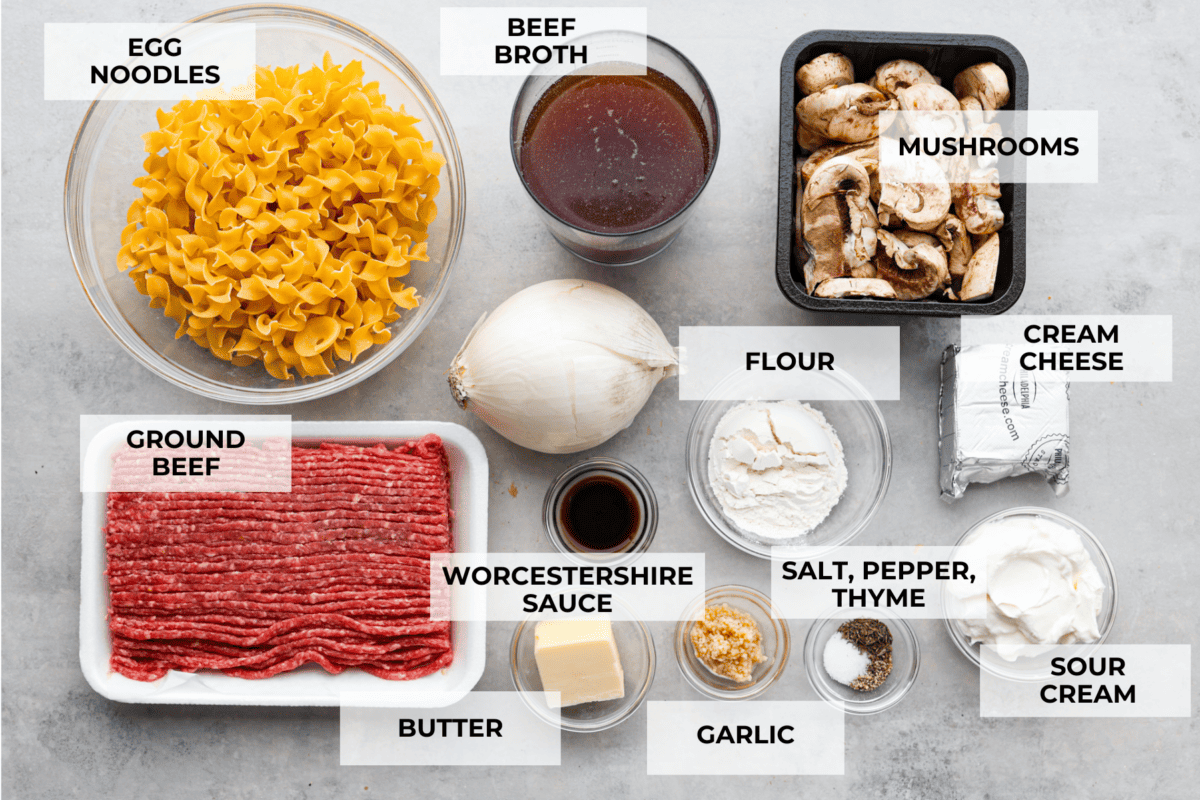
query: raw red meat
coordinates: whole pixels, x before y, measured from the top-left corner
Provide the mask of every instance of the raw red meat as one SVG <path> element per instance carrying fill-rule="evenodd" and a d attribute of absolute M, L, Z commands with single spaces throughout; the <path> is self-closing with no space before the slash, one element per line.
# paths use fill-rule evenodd
<path fill-rule="evenodd" d="M 314 662 L 334 675 L 352 667 L 391 680 L 415 679 L 448 667 L 453 659 L 449 622 L 429 621 L 429 555 L 453 550 L 448 465 L 441 439 L 432 435 L 394 449 L 325 443 L 318 448 L 293 447 L 292 493 L 109 493 L 106 533 L 114 671 L 136 680 L 155 681 L 171 670 L 219 669 L 232 676 L 258 680 Z"/>

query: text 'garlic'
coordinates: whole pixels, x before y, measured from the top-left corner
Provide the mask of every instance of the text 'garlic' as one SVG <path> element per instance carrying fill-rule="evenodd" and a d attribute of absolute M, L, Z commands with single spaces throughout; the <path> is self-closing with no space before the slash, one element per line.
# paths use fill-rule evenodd
<path fill-rule="evenodd" d="M 630 425 L 662 378 L 677 374 L 678 356 L 655 321 L 635 301 L 613 288 L 585 280 L 553 280 L 531 286 L 515 294 L 475 325 L 452 363 L 448 380 L 455 400 L 509 440 L 522 446 L 545 453 L 571 453 L 597 446 Z"/>

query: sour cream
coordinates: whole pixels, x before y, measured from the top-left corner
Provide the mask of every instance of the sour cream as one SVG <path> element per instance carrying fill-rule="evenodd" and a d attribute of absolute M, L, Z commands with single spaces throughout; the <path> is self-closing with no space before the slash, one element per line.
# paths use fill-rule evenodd
<path fill-rule="evenodd" d="M 969 605 L 986 603 L 986 619 L 960 619 L 954 621 L 972 643 L 993 644 L 1001 657 L 1011 662 L 1021 655 L 1034 655 L 1027 646 L 1089 643 L 1100 639 L 1098 620 L 1106 587 L 1078 532 L 1044 517 L 1023 515 L 996 520 L 980 527 L 963 542 L 963 547 L 979 548 L 988 565 L 987 591 L 972 593 L 976 587 L 951 584 L 947 589 L 950 601 Z"/>

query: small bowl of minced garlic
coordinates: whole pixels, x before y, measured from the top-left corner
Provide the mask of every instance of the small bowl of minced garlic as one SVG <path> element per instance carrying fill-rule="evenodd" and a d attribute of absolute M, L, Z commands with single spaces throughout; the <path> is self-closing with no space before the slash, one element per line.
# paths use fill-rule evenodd
<path fill-rule="evenodd" d="M 804 660 L 806 673 L 813 688 L 822 699 L 844 709 L 847 714 L 863 715 L 881 712 L 899 703 L 914 684 L 920 667 L 920 651 L 918 639 L 906 621 L 883 609 L 841 609 L 813 622 L 805 639 Z"/>
<path fill-rule="evenodd" d="M 782 674 L 790 653 L 790 634 L 786 620 L 782 619 L 767 596 L 749 586 L 725 585 L 712 588 L 694 600 L 681 616 L 675 631 L 675 652 L 683 677 L 694 688 L 707 697 L 723 700 L 743 700 L 759 696 Z"/>

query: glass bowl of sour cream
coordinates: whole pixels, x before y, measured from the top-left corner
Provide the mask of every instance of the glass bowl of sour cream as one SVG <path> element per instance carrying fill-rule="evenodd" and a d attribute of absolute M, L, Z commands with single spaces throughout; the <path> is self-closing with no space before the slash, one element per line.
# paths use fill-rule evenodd
<path fill-rule="evenodd" d="M 1067 646 L 1074 646 L 1069 655 L 1087 655 L 1077 647 L 1094 647 L 1106 641 L 1114 625 L 1119 599 L 1114 567 L 1097 537 L 1079 522 L 1057 511 L 1036 507 L 1018 507 L 997 512 L 975 524 L 955 543 L 958 548 L 974 545 L 988 548 L 987 619 L 963 620 L 953 619 L 964 596 L 951 590 L 942 593 L 945 629 L 960 652 L 983 670 L 1002 679 L 1037 682 L 1050 677 L 1053 658 L 1068 654 Z M 1032 638 L 1023 631 L 1043 634 Z"/>

